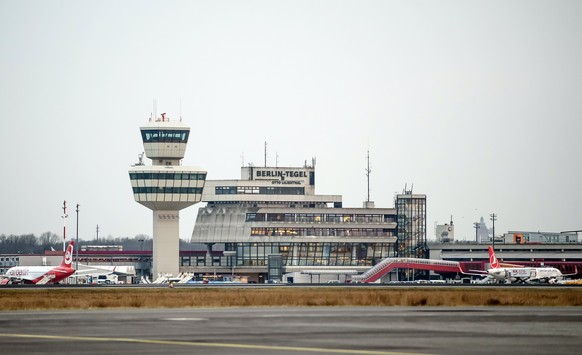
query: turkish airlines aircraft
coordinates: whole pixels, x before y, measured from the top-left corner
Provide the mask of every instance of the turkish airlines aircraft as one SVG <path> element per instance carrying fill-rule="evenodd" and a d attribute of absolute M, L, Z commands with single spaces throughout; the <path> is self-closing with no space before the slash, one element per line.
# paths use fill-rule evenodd
<path fill-rule="evenodd" d="M 41 285 L 39 284 L 57 283 L 72 275 L 76 271 L 72 267 L 73 252 L 74 246 L 74 242 L 70 241 L 63 258 L 61 265 L 56 267 L 46 266 L 18 266 L 10 268 L 5 275 L 1 275 L 4 279 L 0 283 L 0 284 L 19 283 L 34 284 Z"/>
<path fill-rule="evenodd" d="M 564 275 L 557 268 L 551 267 L 527 267 L 516 265 L 500 263 L 497 258 L 493 249 L 490 245 L 489 248 L 489 259 L 491 268 L 487 270 L 487 274 L 497 281 L 504 281 L 509 283 L 514 282 L 530 282 L 551 283 L 555 283 L 559 280 L 563 279 Z"/>

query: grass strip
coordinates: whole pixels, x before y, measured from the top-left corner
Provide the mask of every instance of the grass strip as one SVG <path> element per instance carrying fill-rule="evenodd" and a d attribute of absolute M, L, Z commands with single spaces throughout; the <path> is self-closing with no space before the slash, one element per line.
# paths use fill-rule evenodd
<path fill-rule="evenodd" d="M 0 310 L 72 309 L 113 308 L 119 307 L 128 308 L 230 307 L 279 306 L 470 306 L 582 306 L 582 289 L 546 288 L 441 288 L 429 287 L 372 289 L 368 288 L 339 287 L 327 288 L 291 288 L 287 287 L 251 288 L 211 288 L 197 287 L 193 288 L 118 288 L 90 289 L 10 289 L 0 290 Z"/>

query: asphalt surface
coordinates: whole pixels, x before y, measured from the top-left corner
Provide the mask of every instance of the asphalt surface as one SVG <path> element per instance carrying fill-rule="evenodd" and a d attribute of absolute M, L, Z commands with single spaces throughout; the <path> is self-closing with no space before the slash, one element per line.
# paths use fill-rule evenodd
<path fill-rule="evenodd" d="M 312 354 L 321 353 L 370 354 L 580 354 L 582 350 L 582 307 L 537 308 L 517 307 L 339 307 L 262 308 L 173 309 L 125 309 L 0 312 L 0 352 L 6 354 L 164 354 Z"/>

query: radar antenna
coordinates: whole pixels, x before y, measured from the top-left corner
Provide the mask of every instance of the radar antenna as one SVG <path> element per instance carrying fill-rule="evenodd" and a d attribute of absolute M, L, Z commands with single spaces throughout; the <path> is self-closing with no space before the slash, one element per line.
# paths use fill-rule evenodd
<path fill-rule="evenodd" d="M 142 153 L 138 154 L 138 162 L 132 165 L 133 166 L 142 166 L 146 164 L 143 163 L 143 159 L 144 153 L 143 151 Z"/>

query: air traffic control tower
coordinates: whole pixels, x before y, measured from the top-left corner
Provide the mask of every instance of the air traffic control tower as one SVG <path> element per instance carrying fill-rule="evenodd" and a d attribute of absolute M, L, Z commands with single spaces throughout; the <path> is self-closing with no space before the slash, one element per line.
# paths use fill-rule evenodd
<path fill-rule="evenodd" d="M 197 167 L 182 166 L 181 161 L 184 156 L 190 132 L 190 128 L 180 122 L 173 122 L 163 113 L 160 118 L 150 119 L 148 123 L 140 128 L 146 157 L 152 160 L 152 166 L 146 166 L 143 162 L 143 153 L 138 163 L 129 169 L 129 173 L 135 201 L 152 210 L 153 214 L 153 279 L 157 278 L 160 274 L 177 276 L 179 272 L 179 211 L 196 203 L 200 202 L 206 177 L 206 172 Z"/>

